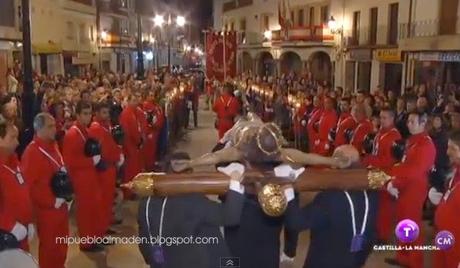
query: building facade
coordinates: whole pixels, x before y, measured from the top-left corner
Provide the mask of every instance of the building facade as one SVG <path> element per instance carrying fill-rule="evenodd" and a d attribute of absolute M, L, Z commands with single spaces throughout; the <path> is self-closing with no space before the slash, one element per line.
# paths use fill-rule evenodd
<path fill-rule="evenodd" d="M 314 79 L 331 81 L 335 86 L 341 86 L 351 91 L 364 91 L 371 92 L 377 89 L 390 90 L 400 94 L 405 87 L 420 84 L 426 84 L 431 87 L 448 83 L 460 84 L 460 78 L 456 74 L 460 69 L 460 43 L 459 0 L 324 0 L 214 0 L 214 30 L 234 30 L 240 32 L 238 72 L 251 71 L 261 76 L 279 75 L 293 71 L 297 73 L 311 73 Z M 287 4 L 288 10 L 283 16 L 291 21 L 288 28 L 280 26 L 279 7 Z"/>
<path fill-rule="evenodd" d="M 6 86 L 6 77 L 7 69 L 14 65 L 15 60 L 19 60 L 20 56 L 20 51 L 22 47 L 22 38 L 20 18 L 18 10 L 20 1 L 16 0 L 2 0 L 0 3 L 0 89 Z"/>

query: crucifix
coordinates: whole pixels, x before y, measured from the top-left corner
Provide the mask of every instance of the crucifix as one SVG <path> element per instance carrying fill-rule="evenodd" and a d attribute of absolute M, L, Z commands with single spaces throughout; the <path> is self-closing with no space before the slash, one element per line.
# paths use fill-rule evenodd
<path fill-rule="evenodd" d="M 221 141 L 226 143 L 226 147 L 220 151 L 209 153 L 195 159 L 176 161 L 170 165 L 175 172 L 179 172 L 201 166 L 211 166 L 223 163 L 239 162 L 245 165 L 249 171 L 244 173 L 243 185 L 250 192 L 257 194 L 259 203 L 266 214 L 272 216 L 281 216 L 288 205 L 282 189 L 284 185 L 290 184 L 298 191 L 343 190 L 354 190 L 379 189 L 391 178 L 381 171 L 361 169 L 344 169 L 359 161 L 359 154 L 350 144 L 337 148 L 332 157 L 324 157 L 319 155 L 306 153 L 295 149 L 283 148 L 286 143 L 278 126 L 272 123 L 265 123 L 256 115 L 248 112 L 248 115 L 239 119 L 235 125 L 225 135 Z M 154 195 L 159 196 L 165 196 L 189 193 L 218 194 L 224 194 L 228 188 L 230 178 L 226 175 L 218 172 L 195 172 L 187 174 L 176 173 L 172 174 L 142 173 L 138 174 L 130 184 L 124 186 L 130 188 L 137 194 L 142 197 Z M 282 178 L 276 177 L 273 171 L 274 163 L 279 164 L 283 163 L 295 166 L 326 166 L 333 167 L 333 169 L 309 169 L 295 178 L 291 175 Z"/>

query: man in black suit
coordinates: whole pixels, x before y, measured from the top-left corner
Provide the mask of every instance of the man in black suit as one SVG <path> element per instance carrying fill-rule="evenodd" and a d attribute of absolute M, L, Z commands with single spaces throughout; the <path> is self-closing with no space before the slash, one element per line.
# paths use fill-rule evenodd
<path fill-rule="evenodd" d="M 167 197 L 150 197 L 142 200 L 139 207 L 138 219 L 139 229 L 139 235 L 144 242 L 147 238 L 150 243 L 141 243 L 139 247 L 144 258 L 151 268 L 211 268 L 220 267 L 221 258 L 227 258 L 232 256 L 220 231 L 219 226 L 230 226 L 239 224 L 242 209 L 244 202 L 244 189 L 240 184 L 244 171 L 244 165 L 233 163 L 225 167 L 220 167 L 219 171 L 229 175 L 231 179 L 226 201 L 221 204 L 210 200 L 203 194 L 190 194 Z M 172 162 L 176 160 L 191 159 L 185 154 L 179 153 L 172 156 Z M 165 243 L 160 245 L 158 237 Z M 154 241 L 150 240 L 151 236 Z"/>
<path fill-rule="evenodd" d="M 313 268 L 356 268 L 363 267 L 371 251 L 376 240 L 376 219 L 378 203 L 378 194 L 374 191 L 324 191 L 319 193 L 310 204 L 302 208 L 299 207 L 299 203 L 294 200 L 294 191 L 292 187 L 285 189 L 285 194 L 289 202 L 287 210 L 285 214 L 286 220 L 286 227 L 291 230 L 300 231 L 310 229 L 310 243 L 304 267 Z"/>

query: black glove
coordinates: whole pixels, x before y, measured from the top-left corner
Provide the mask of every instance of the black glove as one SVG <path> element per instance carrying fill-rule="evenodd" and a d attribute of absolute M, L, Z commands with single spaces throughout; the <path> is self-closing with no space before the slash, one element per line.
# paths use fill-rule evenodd
<path fill-rule="evenodd" d="M 13 234 L 4 230 L 0 229 L 0 252 L 6 250 L 11 249 L 15 249 L 19 248 L 19 242 Z"/>
<path fill-rule="evenodd" d="M 123 145 L 124 136 L 124 132 L 121 126 L 119 125 L 117 125 L 112 128 L 112 136 L 115 141 L 117 145 Z"/>
<path fill-rule="evenodd" d="M 102 159 L 95 165 L 97 166 L 95 166 L 97 171 L 103 171 L 107 170 L 107 166 L 106 162 Z"/>
<path fill-rule="evenodd" d="M 153 124 L 154 114 L 153 112 L 147 112 L 146 115 L 146 119 L 148 123 L 152 125 Z"/>
<path fill-rule="evenodd" d="M 88 138 L 85 143 L 85 145 L 84 152 L 87 157 L 91 157 L 102 154 L 101 153 L 101 147 L 100 143 L 96 140 L 92 138 Z"/>
<path fill-rule="evenodd" d="M 53 176 L 51 180 L 51 187 L 52 191 L 57 198 L 62 198 L 66 200 L 68 202 L 72 200 L 74 191 L 73 192 L 73 187 L 67 172 L 61 171 L 57 171 Z"/>
<path fill-rule="evenodd" d="M 354 130 L 352 129 L 346 129 L 345 132 L 345 139 L 348 145 L 352 140 L 354 135 Z"/>
<path fill-rule="evenodd" d="M 362 144 L 363 150 L 366 154 L 372 154 L 374 149 L 374 142 L 376 135 L 375 133 L 370 133 L 366 135 L 365 139 L 364 139 Z"/>
<path fill-rule="evenodd" d="M 336 133 L 337 129 L 335 128 L 331 128 L 329 132 L 328 137 L 329 142 L 333 143 L 334 142 L 336 137 Z"/>
<path fill-rule="evenodd" d="M 406 146 L 406 142 L 404 139 L 400 139 L 393 142 L 391 152 L 392 152 L 392 156 L 399 162 L 401 162 L 405 154 Z"/>

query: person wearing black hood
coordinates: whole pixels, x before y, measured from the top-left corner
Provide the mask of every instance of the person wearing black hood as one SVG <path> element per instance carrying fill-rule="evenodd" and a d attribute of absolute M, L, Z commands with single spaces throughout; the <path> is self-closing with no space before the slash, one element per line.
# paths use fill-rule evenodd
<path fill-rule="evenodd" d="M 431 119 L 431 128 L 429 132 L 431 139 L 432 139 L 436 149 L 435 167 L 436 171 L 444 173 L 448 172 L 449 166 L 449 159 L 447 155 L 448 141 L 447 123 L 444 120 L 442 114 L 434 114 Z M 435 179 L 431 183 L 433 187 L 441 187 L 444 185 L 444 181 L 439 181 Z"/>

